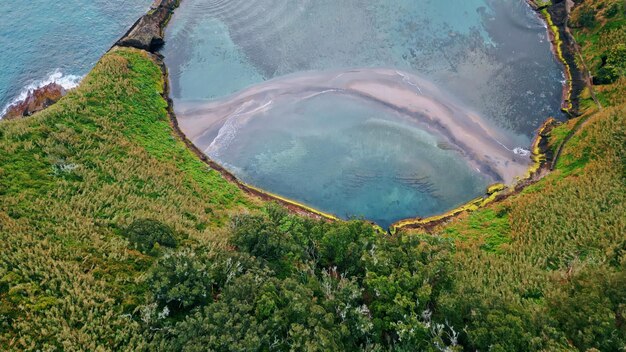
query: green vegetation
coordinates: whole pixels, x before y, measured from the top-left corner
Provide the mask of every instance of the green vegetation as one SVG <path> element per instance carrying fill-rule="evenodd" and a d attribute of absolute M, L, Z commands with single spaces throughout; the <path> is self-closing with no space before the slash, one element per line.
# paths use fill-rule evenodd
<path fill-rule="evenodd" d="M 100 347 L 132 346 L 137 337 L 138 322 L 131 316 L 139 304 L 143 304 L 147 285 L 140 279 L 154 260 L 135 250 L 128 241 L 143 235 L 136 220 L 149 218 L 166 226 L 153 238 L 165 251 L 171 243 L 164 228 L 170 228 L 181 248 L 197 243 L 213 243 L 221 247 L 226 240 L 224 227 L 230 223 L 229 217 L 245 208 L 253 212 L 257 204 L 199 160 L 174 136 L 166 114 L 166 104 L 161 96 L 163 85 L 161 70 L 147 54 L 136 50 L 123 49 L 105 55 L 81 86 L 55 105 L 31 118 L 0 123 L 0 280 L 0 350 L 46 349 L 59 350 L 77 346 L 90 350 Z"/>
<path fill-rule="evenodd" d="M 622 0 L 606 0 L 582 1 L 578 0 L 579 4 L 573 12 L 571 21 L 572 31 L 576 40 L 583 49 L 583 58 L 592 74 L 598 98 L 604 106 L 618 105 L 626 101 L 623 93 L 626 88 L 626 3 Z"/>
<path fill-rule="evenodd" d="M 474 241 L 480 240 L 482 248 L 489 251 L 498 251 L 504 243 L 508 243 L 511 239 L 506 235 L 510 233 L 510 229 L 508 213 L 509 209 L 504 206 L 498 206 L 479 210 L 474 212 L 464 221 L 458 221 L 444 227 L 439 235 L 460 239 L 466 241 L 470 239 Z"/>
<path fill-rule="evenodd" d="M 552 4 L 552 1 L 550 0 L 532 0 L 532 3 L 538 8 L 542 8 L 548 6 Z"/>
<path fill-rule="evenodd" d="M 393 236 L 382 235 L 364 221 L 325 222 L 288 214 L 282 207 L 253 200 L 200 161 L 175 134 L 168 120 L 160 66 L 146 52 L 125 48 L 107 53 L 79 87 L 52 107 L 28 119 L 0 122 L 0 342 L 0 350 L 97 350 L 334 351 L 338 350 L 399 351 L 557 351 L 584 350 L 621 351 L 626 345 L 626 105 L 617 98 L 623 91 L 623 77 L 604 87 L 603 97 L 609 104 L 600 112 L 589 109 L 580 119 L 556 128 L 550 141 L 556 146 L 579 121 L 582 127 L 567 143 L 554 172 L 520 193 L 427 231 L 401 231 Z M 592 29 L 601 34 L 611 12 L 606 6 Z M 587 28 L 575 34 L 593 39 Z"/>
<path fill-rule="evenodd" d="M 172 248 L 176 248 L 177 242 L 171 229 L 166 225 L 154 220 L 148 219 L 137 219 L 127 228 L 126 232 L 130 243 L 134 244 L 135 248 L 145 253 L 147 252 L 158 253 L 159 246 L 164 246 Z"/>

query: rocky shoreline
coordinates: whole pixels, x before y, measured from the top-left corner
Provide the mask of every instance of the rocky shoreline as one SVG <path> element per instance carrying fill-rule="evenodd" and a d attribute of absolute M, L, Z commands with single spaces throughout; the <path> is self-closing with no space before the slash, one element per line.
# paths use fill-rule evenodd
<path fill-rule="evenodd" d="M 25 99 L 19 102 L 13 104 L 8 107 L 4 116 L 0 116 L 1 119 L 11 120 L 30 116 L 52 105 L 62 98 L 67 92 L 65 88 L 59 84 L 55 83 L 50 83 L 42 87 L 30 91 Z"/>
<path fill-rule="evenodd" d="M 563 87 L 562 106 L 562 111 L 566 113 L 570 118 L 575 117 L 580 115 L 579 99 L 584 90 L 591 85 L 589 77 L 584 68 L 580 68 L 577 62 L 577 58 L 579 51 L 578 45 L 569 31 L 568 23 L 571 10 L 575 4 L 570 0 L 551 0 L 549 4 L 541 4 L 536 0 L 527 0 L 530 5 L 543 19 L 547 26 L 554 54 L 564 67 L 565 76 L 565 83 Z"/>
<path fill-rule="evenodd" d="M 164 43 L 164 29 L 172 15 L 175 8 L 178 7 L 180 0 L 156 0 L 151 6 L 149 11 L 134 23 L 128 31 L 113 46 L 133 47 L 154 53 L 160 49 Z M 5 113 L 0 119 L 10 120 L 30 116 L 54 104 L 67 93 L 67 89 L 56 83 L 49 84 L 35 89 L 29 92 L 26 99 L 9 105 Z"/>

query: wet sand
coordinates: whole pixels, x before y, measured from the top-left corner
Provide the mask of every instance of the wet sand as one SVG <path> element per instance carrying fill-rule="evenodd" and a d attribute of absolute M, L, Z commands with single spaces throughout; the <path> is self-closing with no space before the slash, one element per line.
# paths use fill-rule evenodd
<path fill-rule="evenodd" d="M 247 88 L 234 95 L 214 101 L 186 102 L 177 102 L 177 115 L 181 129 L 196 146 L 210 156 L 218 155 L 220 149 L 233 141 L 239 129 L 245 126 L 249 120 L 280 105 L 303 101 L 322 94 L 347 95 L 375 103 L 382 109 L 392 109 L 406 120 L 439 139 L 447 148 L 456 150 L 472 167 L 497 182 L 514 183 L 517 177 L 523 177 L 530 163 L 528 154 L 510 144 L 513 138 L 477 114 L 460 105 L 453 97 L 437 88 L 434 84 L 418 76 L 391 69 L 377 68 L 365 68 L 339 71 L 308 72 L 276 78 Z"/>

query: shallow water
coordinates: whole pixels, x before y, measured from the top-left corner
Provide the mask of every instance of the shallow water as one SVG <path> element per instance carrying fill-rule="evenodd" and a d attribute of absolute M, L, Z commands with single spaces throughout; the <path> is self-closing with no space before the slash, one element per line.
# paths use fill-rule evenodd
<path fill-rule="evenodd" d="M 176 111 L 183 131 L 210 156 L 246 182 L 343 217 L 364 217 L 385 226 L 404 217 L 435 215 L 481 194 L 489 183 L 496 181 L 510 182 L 524 173 L 529 157 L 512 152 L 516 147 L 527 148 L 534 130 L 550 115 L 559 117 L 562 71 L 551 53 L 544 25 L 522 0 L 444 0 L 440 1 L 392 0 L 299 0 L 184 0 L 168 28 L 164 53 L 169 70 Z"/>
<path fill-rule="evenodd" d="M 97 61 L 111 46 L 150 6 L 152 0 L 71 0 L 57 1 L 30 0 L 6 2 L 0 13 L 0 87 L 0 111 L 4 109 L 10 102 L 26 94 L 27 90 L 53 82 L 59 83 L 67 88 L 75 86 Z"/>

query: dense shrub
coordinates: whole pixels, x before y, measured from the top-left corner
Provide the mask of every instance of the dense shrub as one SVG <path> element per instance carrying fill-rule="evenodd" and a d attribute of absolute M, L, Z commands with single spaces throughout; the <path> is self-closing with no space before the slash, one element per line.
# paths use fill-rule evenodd
<path fill-rule="evenodd" d="M 303 248 L 297 244 L 298 233 L 294 231 L 288 231 L 289 224 L 282 219 L 288 219 L 285 212 L 276 212 L 276 205 L 270 206 L 270 216 L 238 216 L 233 220 L 234 228 L 233 235 L 231 242 L 235 247 L 242 251 L 260 259 L 275 272 L 280 276 L 286 276 L 294 270 L 293 263 L 294 259 L 307 261 L 309 258 L 303 250 Z"/>
<path fill-rule="evenodd" d="M 574 25 L 585 28 L 591 28 L 595 26 L 596 22 L 596 10 L 592 6 L 585 3 L 581 6 L 573 19 Z"/>
<path fill-rule="evenodd" d="M 626 76 L 626 45 L 622 44 L 618 44 L 606 51 L 601 57 L 601 66 L 596 71 L 593 77 L 593 83 L 597 85 L 606 84 L 611 84 L 618 80 L 620 76 Z"/>
<path fill-rule="evenodd" d="M 213 286 L 215 281 L 211 274 L 211 264 L 206 257 L 199 255 L 192 251 L 188 250 L 183 250 L 172 254 L 167 254 L 159 260 L 150 272 L 147 281 L 148 286 L 160 308 L 167 306 L 169 309 L 176 310 L 186 309 L 202 303 L 208 302 L 211 298 L 213 294 Z"/>
<path fill-rule="evenodd" d="M 617 271 L 613 268 L 605 265 L 593 265 L 585 270 L 581 270 L 570 277 L 565 278 L 566 282 L 548 298 L 549 313 L 556 321 L 557 326 L 562 330 L 579 350 L 597 349 L 603 351 L 618 351 L 624 348 L 626 337 L 626 330 L 624 313 L 626 313 L 626 261 L 623 261 L 621 270 Z"/>
<path fill-rule="evenodd" d="M 593 85 L 601 85 L 614 83 L 619 77 L 618 71 L 615 67 L 609 66 L 604 66 L 599 68 L 596 72 L 593 77 Z"/>
<path fill-rule="evenodd" d="M 146 282 L 153 293 L 152 315 L 146 331 L 151 335 L 153 331 L 161 331 L 153 335 L 154 349 L 181 350 L 307 350 L 316 351 L 373 349 L 387 347 L 410 350 L 436 350 L 436 346 L 452 346 L 451 351 L 460 348 L 456 343 L 454 328 L 442 322 L 432 331 L 431 310 L 438 294 L 449 287 L 449 242 L 435 240 L 430 244 L 415 236 L 400 235 L 392 238 L 377 235 L 371 226 L 360 221 L 329 223 L 294 216 L 270 206 L 264 215 L 244 215 L 234 218 L 232 243 L 236 245 L 237 251 L 228 251 L 212 256 L 205 255 L 204 248 L 193 251 L 186 249 L 164 256 L 156 262 Z"/>
<path fill-rule="evenodd" d="M 177 247 L 177 242 L 171 229 L 166 225 L 153 219 L 139 219 L 130 224 L 126 230 L 126 234 L 130 242 L 140 251 L 146 253 L 155 253 L 155 245 L 163 246 L 173 248 Z"/>
<path fill-rule="evenodd" d="M 621 9 L 621 8 L 623 5 L 618 2 L 616 2 L 609 5 L 609 7 L 605 10 L 604 14 L 607 18 L 611 18 L 615 16 L 620 13 Z"/>

